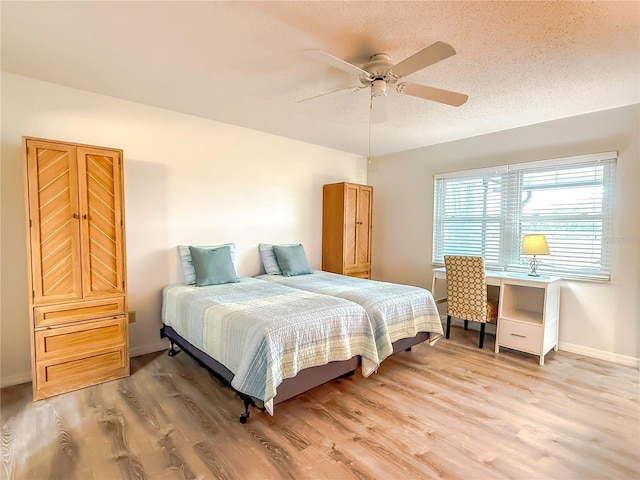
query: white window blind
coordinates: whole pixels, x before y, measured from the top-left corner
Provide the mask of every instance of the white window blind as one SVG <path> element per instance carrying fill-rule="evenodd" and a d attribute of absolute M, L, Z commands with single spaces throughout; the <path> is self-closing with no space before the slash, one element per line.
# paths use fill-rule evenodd
<path fill-rule="evenodd" d="M 438 266 L 444 263 L 444 255 L 479 255 L 484 257 L 487 268 L 514 271 L 527 271 L 530 258 L 521 256 L 520 251 L 523 234 L 546 234 L 551 255 L 538 257 L 541 263 L 539 272 L 573 278 L 608 280 L 610 274 L 611 238 L 617 152 L 606 153 L 504 166 L 497 169 L 486 169 L 435 175 L 433 263 Z"/>

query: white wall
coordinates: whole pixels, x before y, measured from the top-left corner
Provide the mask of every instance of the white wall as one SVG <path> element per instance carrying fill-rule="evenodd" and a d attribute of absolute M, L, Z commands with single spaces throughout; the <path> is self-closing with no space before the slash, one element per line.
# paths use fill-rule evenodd
<path fill-rule="evenodd" d="M 560 348 L 635 365 L 640 356 L 639 339 L 640 237 L 639 154 L 640 110 L 638 105 L 634 105 L 427 147 L 374 159 L 368 169 L 368 179 L 374 190 L 373 244 L 372 271 L 374 278 L 407 283 L 430 288 L 432 275 L 433 174 L 445 172 L 615 150 L 619 151 L 614 235 L 610 240 L 614 243 L 611 281 L 607 283 L 563 281 L 561 295 Z"/>
<path fill-rule="evenodd" d="M 260 242 L 303 242 L 313 268 L 321 267 L 322 184 L 343 181 L 366 183 L 366 158 L 255 131 L 3 73 L 1 87 L 2 166 L 1 273 L 0 361 L 2 386 L 28 381 L 30 377 L 25 214 L 21 136 L 33 136 L 124 149 L 124 157 L 129 309 L 137 311 L 137 322 L 130 325 L 130 345 L 133 356 L 162 348 L 159 337 L 162 286 L 177 280 L 177 254 L 174 246 L 182 243 L 201 244 L 236 243 L 239 273 L 245 276 L 258 275 L 260 268 L 257 246 Z"/>

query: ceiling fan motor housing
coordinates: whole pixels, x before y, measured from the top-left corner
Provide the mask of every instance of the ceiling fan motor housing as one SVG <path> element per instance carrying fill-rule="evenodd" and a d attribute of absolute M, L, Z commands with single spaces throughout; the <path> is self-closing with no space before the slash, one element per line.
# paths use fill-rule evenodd
<path fill-rule="evenodd" d="M 369 63 L 362 68 L 369 74 L 367 76 L 363 76 L 360 78 L 362 85 L 369 85 L 378 80 L 382 80 L 386 83 L 394 83 L 399 79 L 390 72 L 392 66 L 394 65 L 389 56 L 384 53 L 378 53 L 371 56 Z M 379 94 L 384 95 L 384 92 Z M 386 84 L 385 86 L 385 92 L 386 90 Z"/>

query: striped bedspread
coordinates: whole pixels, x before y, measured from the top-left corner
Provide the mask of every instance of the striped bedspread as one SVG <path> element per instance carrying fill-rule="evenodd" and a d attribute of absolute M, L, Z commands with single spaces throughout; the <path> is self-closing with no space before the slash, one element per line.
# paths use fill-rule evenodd
<path fill-rule="evenodd" d="M 362 279 L 315 270 L 313 274 L 286 277 L 279 275 L 259 275 L 257 278 L 307 291 L 338 297 L 354 302 L 364 307 L 374 324 L 379 360 L 383 360 L 393 352 L 392 343 L 402 338 L 412 337 L 421 332 L 429 332 L 431 346 L 443 335 L 442 325 L 435 301 L 429 291 L 419 287 Z"/>
<path fill-rule="evenodd" d="M 162 321 L 192 344 L 228 368 L 234 375 L 231 386 L 238 391 L 264 401 L 266 410 L 273 415 L 273 399 L 282 380 L 294 376 L 302 369 L 325 364 L 332 361 L 347 360 L 358 354 L 362 357 L 362 374 L 366 377 L 376 370 L 379 363 L 372 324 L 364 309 L 358 305 L 338 298 L 320 295 L 252 278 L 241 278 L 240 282 L 211 286 L 171 285 L 163 290 Z"/>

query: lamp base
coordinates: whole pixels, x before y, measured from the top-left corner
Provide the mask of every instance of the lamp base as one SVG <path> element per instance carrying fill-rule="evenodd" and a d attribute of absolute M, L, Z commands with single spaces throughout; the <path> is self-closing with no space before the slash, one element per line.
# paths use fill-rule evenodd
<path fill-rule="evenodd" d="M 540 275 L 537 271 L 539 265 L 539 261 L 537 259 L 535 255 L 534 254 L 530 262 L 531 271 L 528 275 L 528 276 L 535 277 L 540 277 Z"/>

